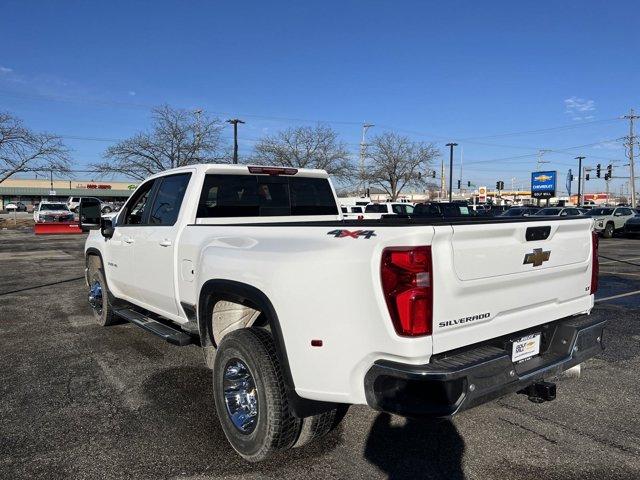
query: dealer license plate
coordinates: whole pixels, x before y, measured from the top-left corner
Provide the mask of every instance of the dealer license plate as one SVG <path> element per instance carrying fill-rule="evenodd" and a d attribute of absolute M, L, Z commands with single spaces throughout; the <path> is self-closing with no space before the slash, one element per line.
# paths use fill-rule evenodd
<path fill-rule="evenodd" d="M 512 348 L 512 362 L 519 362 L 530 358 L 540 353 L 541 337 L 541 333 L 535 333 L 513 341 Z"/>

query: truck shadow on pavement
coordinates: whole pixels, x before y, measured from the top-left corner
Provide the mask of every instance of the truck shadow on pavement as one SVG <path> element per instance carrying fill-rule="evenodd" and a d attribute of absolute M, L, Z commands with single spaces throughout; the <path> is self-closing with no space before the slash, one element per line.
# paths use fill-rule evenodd
<path fill-rule="evenodd" d="M 388 475 L 389 480 L 412 479 L 432 479 L 461 480 L 465 478 L 462 468 L 462 459 L 464 452 L 464 440 L 451 420 L 435 420 L 401 419 L 381 412 L 374 422 L 368 436 L 364 454 L 366 459 Z"/>

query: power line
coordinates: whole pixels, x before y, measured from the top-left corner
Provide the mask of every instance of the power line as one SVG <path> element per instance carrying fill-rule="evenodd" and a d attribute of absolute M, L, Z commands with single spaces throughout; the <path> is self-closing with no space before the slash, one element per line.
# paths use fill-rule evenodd
<path fill-rule="evenodd" d="M 554 127 L 550 127 L 541 129 L 514 132 L 499 134 L 461 138 L 457 141 L 464 141 L 481 139 L 513 136 L 543 133 L 555 131 L 567 130 L 597 124 L 618 121 L 619 117 L 591 121 Z"/>
<path fill-rule="evenodd" d="M 158 106 L 144 103 L 126 101 L 110 100 L 105 100 L 92 97 L 75 97 L 62 95 L 42 94 L 33 94 L 10 91 L 0 89 L 0 95 L 19 98 L 72 103 L 91 103 L 99 105 L 151 110 Z M 474 144 L 492 147 L 539 150 L 537 148 L 531 147 L 475 142 L 476 139 L 493 138 L 541 133 L 552 131 L 571 129 L 619 120 L 620 117 L 606 119 L 534 130 L 493 134 L 493 135 L 466 137 L 457 139 L 458 142 L 463 141 Z M 292 122 L 337 124 L 361 126 L 361 122 L 347 120 L 315 119 L 295 117 L 286 117 L 246 113 L 239 114 L 225 111 L 206 110 L 213 114 L 224 116 L 233 116 L 237 115 L 254 118 L 279 121 Z M 400 128 L 387 125 L 379 124 L 380 127 L 394 131 L 408 133 L 416 136 L 447 140 L 457 137 L 449 135 L 443 135 Z M 95 141 L 107 141 L 97 137 Z"/>

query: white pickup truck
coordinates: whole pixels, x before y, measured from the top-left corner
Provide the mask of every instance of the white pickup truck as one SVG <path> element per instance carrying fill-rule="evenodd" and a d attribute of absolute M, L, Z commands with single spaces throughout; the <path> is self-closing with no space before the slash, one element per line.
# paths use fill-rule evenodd
<path fill-rule="evenodd" d="M 327 173 L 318 170 L 230 165 L 197 165 L 163 172 L 142 183 L 114 219 L 100 218 L 99 203 L 90 199 L 80 205 L 81 227 L 91 230 L 86 242 L 86 275 L 90 304 L 99 323 L 106 326 L 123 318 L 177 345 L 199 344 L 213 373 L 213 393 L 218 416 L 229 442 L 246 460 L 260 461 L 270 454 L 320 438 L 337 425 L 351 404 L 367 404 L 375 409 L 407 416 L 449 416 L 509 393 L 521 391 L 537 402 L 555 398 L 555 384 L 547 381 L 602 351 L 603 319 L 591 313 L 597 282 L 597 241 L 589 218 L 414 218 L 398 216 L 373 220 L 344 220 Z"/>

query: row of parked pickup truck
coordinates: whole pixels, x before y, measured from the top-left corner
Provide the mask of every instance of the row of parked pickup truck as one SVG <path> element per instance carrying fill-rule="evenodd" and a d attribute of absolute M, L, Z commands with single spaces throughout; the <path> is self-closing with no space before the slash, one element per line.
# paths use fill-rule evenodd
<path fill-rule="evenodd" d="M 336 427 L 351 404 L 364 404 L 378 410 L 411 417 L 446 417 L 516 391 L 537 402 L 555 399 L 555 377 L 601 352 L 605 319 L 591 313 L 598 284 L 598 241 L 591 217 L 518 217 L 383 216 L 373 219 L 349 220 L 341 211 L 335 191 L 324 170 L 213 164 L 184 167 L 157 174 L 143 181 L 116 216 L 102 219 L 98 200 L 83 200 L 80 207 L 81 228 L 90 230 L 85 246 L 87 297 L 97 322 L 106 327 L 124 319 L 174 344 L 199 346 L 213 374 L 213 395 L 218 418 L 231 445 L 245 460 L 259 461 L 274 453 L 319 439 Z"/>

